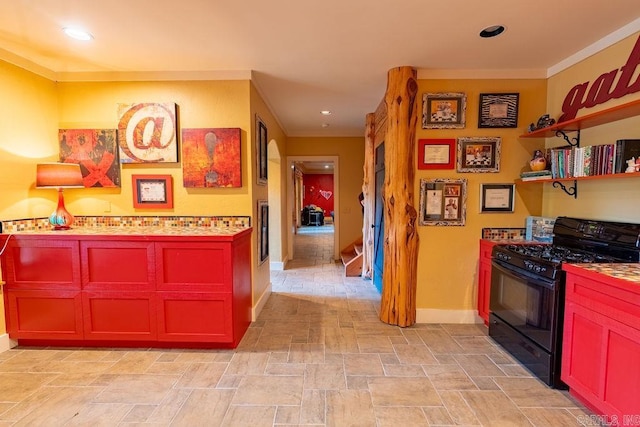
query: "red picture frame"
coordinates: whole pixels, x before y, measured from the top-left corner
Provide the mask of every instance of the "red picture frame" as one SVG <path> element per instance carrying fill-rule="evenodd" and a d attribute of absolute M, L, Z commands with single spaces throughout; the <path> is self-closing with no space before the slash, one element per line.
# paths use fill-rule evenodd
<path fill-rule="evenodd" d="M 134 208 L 143 209 L 173 209 L 172 175 L 132 175 L 133 199 L 133 204 Z"/>
<path fill-rule="evenodd" d="M 418 169 L 454 169 L 455 163 L 455 139 L 420 139 L 418 142 Z"/>

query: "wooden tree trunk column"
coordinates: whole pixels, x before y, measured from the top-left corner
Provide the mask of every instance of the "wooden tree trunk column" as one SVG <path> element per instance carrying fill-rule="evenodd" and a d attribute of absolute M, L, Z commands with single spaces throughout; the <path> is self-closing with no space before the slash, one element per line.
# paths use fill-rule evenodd
<path fill-rule="evenodd" d="M 385 101 L 387 108 L 387 125 L 385 143 L 384 220 L 385 232 L 383 250 L 384 256 L 383 285 L 381 301 L 380 320 L 386 323 L 404 327 L 413 325 L 416 320 L 417 258 L 418 238 L 415 227 L 417 214 L 414 204 L 414 171 L 415 131 L 418 116 L 415 101 L 418 89 L 415 70 L 410 67 L 400 67 L 389 70 Z"/>

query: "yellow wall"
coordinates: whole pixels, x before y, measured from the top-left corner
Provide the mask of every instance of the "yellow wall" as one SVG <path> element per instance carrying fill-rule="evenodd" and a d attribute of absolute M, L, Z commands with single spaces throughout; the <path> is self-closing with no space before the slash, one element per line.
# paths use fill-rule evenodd
<path fill-rule="evenodd" d="M 277 121 L 261 97 L 253 84 L 251 84 L 250 98 L 251 104 L 251 113 L 254 129 L 256 113 L 267 126 L 267 135 L 269 142 L 268 153 L 271 158 L 268 164 L 268 185 L 258 185 L 255 174 L 250 181 L 253 189 L 253 217 L 257 219 L 257 200 L 264 200 L 269 201 L 269 223 L 270 227 L 269 252 L 269 259 L 260 265 L 257 244 L 254 244 L 254 256 L 256 267 L 254 274 L 253 286 L 254 308 L 258 302 L 263 303 L 268 295 L 270 280 L 270 261 L 282 261 L 282 248 L 280 240 L 286 249 L 287 236 L 285 232 L 283 211 L 286 204 L 286 197 L 280 197 L 284 188 L 283 177 L 287 175 L 283 173 L 286 162 L 282 161 L 278 164 L 277 160 L 286 152 L 287 140 Z M 252 154 L 252 164 L 256 165 L 255 139 L 250 149 Z M 254 240 L 258 230 L 254 226 Z"/>
<path fill-rule="evenodd" d="M 293 137 L 288 139 L 287 150 L 287 156 L 339 156 L 339 183 L 333 184 L 338 186 L 340 212 L 335 213 L 340 216 L 339 247 L 343 249 L 362 235 L 362 212 L 358 197 L 362 190 L 364 155 L 364 125 L 363 128 L 363 137 L 341 138 L 337 137 L 325 138 L 315 138 Z"/>
<path fill-rule="evenodd" d="M 480 213 L 480 183 L 513 183 L 523 169 L 527 169 L 535 147 L 529 142 L 523 142 L 518 138 L 531 121 L 536 121 L 545 107 L 546 83 L 544 79 L 529 80 L 419 80 L 419 95 L 430 92 L 461 92 L 467 95 L 466 124 L 465 129 L 422 129 L 419 121 L 415 139 L 471 137 L 501 137 L 501 160 L 499 173 L 457 173 L 455 169 L 445 170 L 416 170 L 415 191 L 415 204 L 419 207 L 420 179 L 433 178 L 467 179 L 466 226 L 419 226 L 417 310 L 466 310 L 467 315 L 475 310 L 477 294 L 477 265 L 479 253 L 478 246 L 483 227 L 524 227 L 526 216 L 539 215 L 542 209 L 542 196 L 541 189 L 533 187 L 516 188 L 515 213 Z M 518 128 L 478 129 L 478 113 L 479 93 L 500 93 L 515 92 L 520 94 Z M 539 149 L 543 142 L 538 142 Z"/>
<path fill-rule="evenodd" d="M 46 199 L 31 199 L 29 194 L 35 180 L 36 163 L 52 154 L 50 141 L 56 138 L 58 109 L 55 83 L 0 60 L 0 91 L 3 95 L 3 101 L 0 106 L 0 220 L 32 217 L 43 202 L 53 210 L 53 202 L 49 205 Z M 0 336 L 7 331 L 3 314 L 0 317 Z M 4 312 L 4 300 L 0 297 L 0 314 Z M 51 199 L 56 198 L 55 194 L 51 194 Z"/>
<path fill-rule="evenodd" d="M 228 127 L 241 128 L 242 148 L 242 187 L 235 189 L 208 189 L 185 188 L 182 184 L 181 163 L 163 164 L 122 164 L 122 187 L 114 189 L 94 188 L 64 192 L 67 208 L 76 215 L 252 215 L 251 186 L 246 183 L 252 181 L 250 162 L 253 151 L 250 144 L 252 125 L 250 118 L 249 97 L 250 81 L 196 81 L 184 82 L 85 82 L 59 83 L 59 128 L 117 128 L 117 103 L 172 102 L 177 104 L 179 128 Z M 132 203 L 131 174 L 169 174 L 173 175 L 174 209 L 168 210 L 134 209 Z M 52 204 L 34 216 L 47 216 L 52 209 L 54 196 L 50 195 Z M 57 158 L 57 138 L 51 142 L 52 160 Z M 41 190 L 37 190 L 39 194 L 45 193 Z"/>
<path fill-rule="evenodd" d="M 587 218 L 640 222 L 640 199 L 639 195 L 640 179 L 610 179 L 610 180 L 578 182 L 578 199 L 568 196 L 562 191 L 552 188 L 550 184 L 544 184 L 543 215 L 554 217 L 563 215 Z M 552 117 L 558 118 L 561 114 L 563 100 L 573 86 L 588 81 L 592 83 L 600 75 L 620 68 L 625 64 L 630 53 L 640 34 L 637 33 L 584 60 L 572 67 L 549 78 L 547 108 Z M 617 139 L 640 138 L 640 116 L 597 127 L 583 130 L 580 136 L 581 146 L 614 143 Z M 588 109 L 583 109 L 578 112 L 578 117 L 635 100 L 640 99 L 640 91 Z M 546 142 L 548 147 L 564 145 L 564 140 L 550 137 Z M 637 69 L 631 82 L 635 82 L 639 77 Z"/>

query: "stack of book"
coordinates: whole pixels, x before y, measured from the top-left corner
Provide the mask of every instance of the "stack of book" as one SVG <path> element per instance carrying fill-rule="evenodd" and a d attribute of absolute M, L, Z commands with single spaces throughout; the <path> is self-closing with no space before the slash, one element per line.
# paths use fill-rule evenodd
<path fill-rule="evenodd" d="M 640 154 L 640 139 L 626 139 L 624 140 L 619 140 L 614 144 L 606 144 L 581 147 L 565 147 L 550 149 L 549 154 L 551 166 L 551 173 L 553 178 L 570 178 L 603 175 L 619 173 L 624 173 L 627 167 L 627 161 L 633 158 L 637 159 Z"/>
<path fill-rule="evenodd" d="M 543 170 L 541 171 L 530 171 L 522 172 L 520 176 L 522 181 L 530 181 L 537 180 L 548 179 L 552 178 L 552 174 L 550 170 Z"/>

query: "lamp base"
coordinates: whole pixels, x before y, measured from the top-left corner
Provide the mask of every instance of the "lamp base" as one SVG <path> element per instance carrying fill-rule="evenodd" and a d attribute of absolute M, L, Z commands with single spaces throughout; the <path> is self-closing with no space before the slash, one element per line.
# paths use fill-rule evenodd
<path fill-rule="evenodd" d="M 68 230 L 74 222 L 74 216 L 67 211 L 64 204 L 63 191 L 60 187 L 58 191 L 59 193 L 58 204 L 55 210 L 49 217 L 49 223 L 53 226 L 53 230 L 59 231 L 60 230 Z"/>

